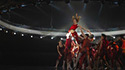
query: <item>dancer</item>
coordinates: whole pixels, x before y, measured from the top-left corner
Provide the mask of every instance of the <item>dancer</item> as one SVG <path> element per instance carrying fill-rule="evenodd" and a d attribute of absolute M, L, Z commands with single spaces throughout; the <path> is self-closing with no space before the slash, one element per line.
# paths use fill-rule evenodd
<path fill-rule="evenodd" d="M 87 59 L 88 68 L 90 68 L 90 62 L 89 58 L 90 60 L 89 52 L 89 48 L 91 45 L 91 43 L 93 40 L 94 35 L 92 34 L 91 33 L 88 29 L 87 32 L 89 32 L 90 35 L 85 35 L 83 31 L 82 32 L 82 28 L 80 28 L 83 38 L 84 36 L 84 40 L 82 46 L 82 47 L 79 52 L 76 62 L 76 67 L 79 60 L 79 69 L 81 70 L 83 62 L 83 59 L 84 61 L 86 57 Z M 84 67 L 84 69 L 85 69 L 85 68 Z"/>
<path fill-rule="evenodd" d="M 58 42 L 57 49 L 57 51 L 59 55 L 57 60 L 56 63 L 55 69 L 56 67 L 57 69 L 60 59 L 63 58 L 63 63 L 62 67 L 64 70 L 65 64 L 64 55 L 64 51 L 65 47 L 61 40 Z"/>
<path fill-rule="evenodd" d="M 66 54 L 64 54 L 67 65 L 67 70 L 70 70 L 71 68 L 70 63 L 71 65 L 72 57 L 72 52 L 71 54 L 72 48 L 72 39 L 70 38 L 72 38 L 71 34 L 67 33 L 66 36 L 65 48 L 64 53 Z"/>
<path fill-rule="evenodd" d="M 76 17 L 73 16 L 72 18 L 73 24 L 70 28 L 68 32 L 69 34 L 70 32 L 75 39 L 78 44 L 79 44 L 79 42 L 78 37 L 79 37 L 76 31 L 75 30 L 79 27 L 85 30 L 87 30 L 80 25 L 78 25 L 79 19 L 80 21 L 80 15 L 79 17 L 77 13 L 76 12 Z"/>
<path fill-rule="evenodd" d="M 103 61 L 104 61 L 106 65 L 110 68 L 111 68 L 109 64 L 109 60 L 107 52 L 109 51 L 107 49 L 109 42 L 107 39 L 107 36 L 104 34 L 102 34 L 101 37 L 101 39 L 99 43 L 97 44 L 99 44 L 98 48 L 98 52 L 99 54 L 97 58 L 98 61 L 96 62 L 99 62 L 99 60 L 102 66 L 101 68 L 103 68 Z"/>
<path fill-rule="evenodd" d="M 117 62 L 117 57 L 119 49 L 118 45 L 114 42 L 109 43 L 109 46 L 107 47 L 108 51 L 108 55 L 111 62 L 112 69 L 114 69 L 115 66 Z"/>

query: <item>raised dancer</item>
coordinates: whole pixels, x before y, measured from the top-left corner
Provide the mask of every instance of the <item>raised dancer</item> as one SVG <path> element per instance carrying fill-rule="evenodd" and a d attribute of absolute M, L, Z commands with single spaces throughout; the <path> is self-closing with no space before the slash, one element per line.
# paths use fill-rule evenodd
<path fill-rule="evenodd" d="M 79 42 L 78 37 L 79 37 L 76 31 L 75 30 L 79 27 L 85 30 L 87 30 L 80 25 L 78 23 L 80 19 L 80 15 L 79 17 L 77 13 L 76 12 L 76 17 L 73 16 L 72 18 L 73 24 L 70 28 L 68 32 L 69 34 L 70 32 L 75 39 L 78 44 L 79 44 Z"/>

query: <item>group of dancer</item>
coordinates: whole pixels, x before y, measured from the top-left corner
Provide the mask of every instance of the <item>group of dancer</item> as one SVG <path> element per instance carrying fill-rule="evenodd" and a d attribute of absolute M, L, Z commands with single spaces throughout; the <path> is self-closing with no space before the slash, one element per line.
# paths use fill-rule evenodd
<path fill-rule="evenodd" d="M 79 17 L 77 13 L 76 14 L 76 15 L 72 17 L 73 24 L 70 28 L 67 34 L 66 35 L 66 40 L 64 44 L 63 41 L 60 40 L 58 46 L 57 44 L 57 49 L 59 56 L 56 62 L 56 66 L 55 66 L 57 69 L 60 60 L 61 60 L 62 57 L 63 61 L 62 67 L 64 70 L 66 66 L 67 70 L 104 70 L 105 68 L 113 70 L 115 69 L 118 70 L 118 67 L 115 65 L 120 65 L 121 69 L 123 66 L 123 64 L 120 59 L 121 55 L 122 54 L 123 54 L 125 46 L 125 39 L 121 35 L 118 39 L 111 41 L 113 40 L 107 40 L 107 36 L 104 34 L 102 34 L 100 39 L 98 43 L 94 44 L 93 41 L 94 35 L 89 31 L 91 30 L 86 29 L 80 25 L 78 24 L 77 24 L 80 20 L 80 15 Z M 78 35 L 76 31 L 75 31 L 79 26 L 81 34 L 82 35 Z M 84 31 L 88 32 L 88 34 L 85 34 Z M 72 38 L 73 36 L 74 40 Z"/>

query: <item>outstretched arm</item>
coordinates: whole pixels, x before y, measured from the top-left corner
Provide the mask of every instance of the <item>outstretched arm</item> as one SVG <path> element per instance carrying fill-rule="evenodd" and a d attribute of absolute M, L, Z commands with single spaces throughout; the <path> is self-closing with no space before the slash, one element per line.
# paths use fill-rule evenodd
<path fill-rule="evenodd" d="M 81 31 L 83 37 L 86 38 L 87 37 L 84 33 L 80 27 L 80 31 Z"/>
<path fill-rule="evenodd" d="M 78 23 L 81 17 L 77 15 L 79 14 L 77 12 L 76 14 L 76 18 L 78 21 Z"/>
<path fill-rule="evenodd" d="M 88 32 L 90 36 L 92 33 L 90 31 L 90 30 L 84 28 L 80 25 L 77 26 L 84 30 Z"/>

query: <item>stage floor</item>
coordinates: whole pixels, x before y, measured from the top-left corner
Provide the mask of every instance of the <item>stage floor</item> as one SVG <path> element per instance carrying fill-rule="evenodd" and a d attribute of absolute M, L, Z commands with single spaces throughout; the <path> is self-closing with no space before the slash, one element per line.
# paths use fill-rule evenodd
<path fill-rule="evenodd" d="M 0 66 L 0 70 L 63 70 L 62 67 L 58 67 L 57 69 L 53 66 L 44 66 L 46 67 L 42 66 L 9 66 L 11 65 L 7 66 L 2 66 L 4 65 Z M 124 70 L 125 68 L 124 66 L 124 69 L 116 69 L 119 70 Z M 105 70 L 107 70 L 106 68 Z M 66 69 L 65 68 L 65 70 L 66 70 Z"/>

